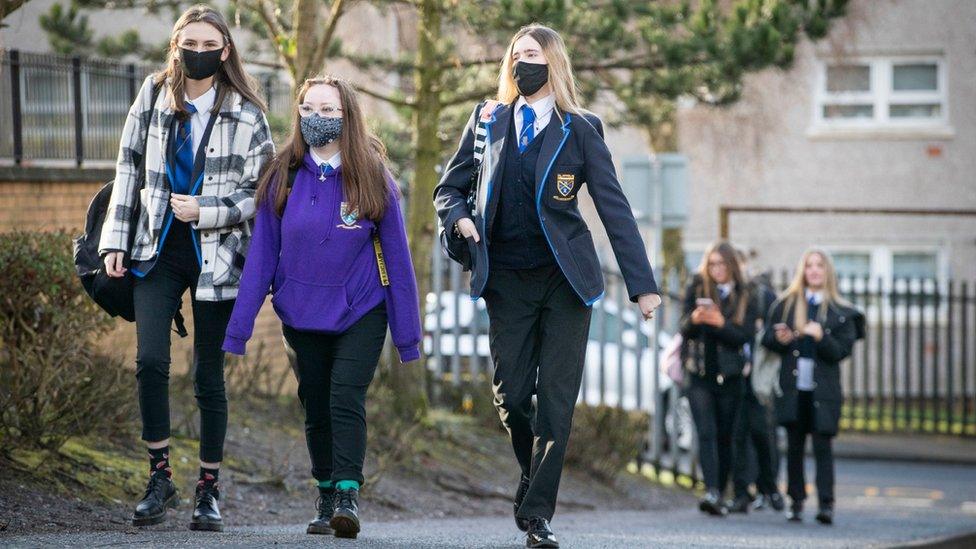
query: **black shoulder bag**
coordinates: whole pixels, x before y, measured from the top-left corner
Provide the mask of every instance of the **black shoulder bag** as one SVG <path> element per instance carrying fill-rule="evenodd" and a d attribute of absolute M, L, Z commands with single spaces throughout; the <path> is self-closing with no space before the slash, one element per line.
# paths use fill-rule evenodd
<path fill-rule="evenodd" d="M 121 278 L 109 277 L 105 271 L 103 259 L 99 255 L 98 248 L 102 229 L 114 186 L 114 180 L 106 183 L 93 197 L 88 208 L 84 233 L 74 240 L 74 261 L 77 275 L 87 294 L 106 312 L 113 317 L 119 316 L 130 322 L 135 321 L 133 290 L 134 280 L 130 270 Z M 130 226 L 126 264 L 130 261 L 141 208 L 137 191 L 130 218 Z M 182 313 L 178 309 L 174 317 L 174 331 L 185 338 L 187 334 Z M 144 186 L 144 154 L 135 157 L 135 166 Z M 153 88 L 150 106 L 150 118 L 162 85 L 157 83 Z M 147 121 L 144 142 L 148 142 L 148 132 L 151 120 Z"/>

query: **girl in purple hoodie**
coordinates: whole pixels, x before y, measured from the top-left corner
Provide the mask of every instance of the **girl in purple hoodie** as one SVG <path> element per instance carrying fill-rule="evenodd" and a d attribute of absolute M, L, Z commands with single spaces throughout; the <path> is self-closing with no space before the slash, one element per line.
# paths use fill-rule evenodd
<path fill-rule="evenodd" d="M 273 307 L 282 322 L 285 341 L 294 352 L 299 398 L 306 413 L 306 439 L 320 493 L 316 518 L 309 523 L 307 533 L 356 537 L 360 528 L 357 503 L 366 445 L 365 397 L 384 344 L 388 324 L 402 363 L 418 359 L 421 336 L 418 294 L 395 183 L 385 167 L 385 147 L 367 129 L 354 89 L 342 79 L 324 77 L 306 80 L 298 90 L 297 107 L 291 136 L 260 180 L 256 195 L 258 208 L 252 240 L 243 271 L 239 294 L 227 329 L 223 350 L 243 355 L 257 315 L 270 289 Z"/>

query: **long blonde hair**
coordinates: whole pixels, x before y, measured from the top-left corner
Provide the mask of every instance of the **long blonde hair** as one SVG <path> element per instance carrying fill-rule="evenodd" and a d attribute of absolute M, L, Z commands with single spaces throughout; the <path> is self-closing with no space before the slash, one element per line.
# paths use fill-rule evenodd
<path fill-rule="evenodd" d="M 821 320 L 826 317 L 827 310 L 831 304 L 846 306 L 851 306 L 839 293 L 835 268 L 831 256 L 825 250 L 817 248 L 808 248 L 802 255 L 797 265 L 793 279 L 780 297 L 784 304 L 784 312 L 793 307 L 794 330 L 800 330 L 804 327 L 808 320 L 807 300 L 805 295 L 806 287 L 805 268 L 810 256 L 819 255 L 824 263 L 825 275 L 823 290 L 823 297 L 817 313 L 817 318 Z"/>
<path fill-rule="evenodd" d="M 578 84 L 573 74 L 572 66 L 563 39 L 554 29 L 538 24 L 531 24 L 520 29 L 512 38 L 501 63 L 497 100 L 505 104 L 512 104 L 520 94 L 513 75 L 514 62 L 512 58 L 515 42 L 526 35 L 530 36 L 538 42 L 548 63 L 549 81 L 554 94 L 558 112 L 568 112 L 576 114 L 584 114 L 580 104 Z"/>

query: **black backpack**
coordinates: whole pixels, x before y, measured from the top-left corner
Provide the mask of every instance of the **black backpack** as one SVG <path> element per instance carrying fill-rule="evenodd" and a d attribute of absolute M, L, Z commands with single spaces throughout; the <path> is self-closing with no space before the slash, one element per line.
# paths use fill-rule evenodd
<path fill-rule="evenodd" d="M 85 232 L 74 240 L 74 261 L 77 274 L 87 294 L 104 310 L 112 317 L 118 316 L 130 322 L 135 321 L 133 290 L 133 276 L 128 269 L 122 278 L 109 277 L 105 271 L 103 261 L 98 249 L 102 229 L 112 193 L 114 182 L 110 181 L 103 186 L 91 200 L 86 217 Z M 131 215 L 128 248 L 124 264 L 128 268 L 141 209 L 137 196 Z M 187 335 L 182 314 L 178 309 L 174 317 L 175 330 L 182 338 Z M 136 155 L 135 162 L 137 173 L 143 174 L 143 155 Z M 155 105 L 161 86 L 155 85 L 153 91 L 150 105 Z"/>

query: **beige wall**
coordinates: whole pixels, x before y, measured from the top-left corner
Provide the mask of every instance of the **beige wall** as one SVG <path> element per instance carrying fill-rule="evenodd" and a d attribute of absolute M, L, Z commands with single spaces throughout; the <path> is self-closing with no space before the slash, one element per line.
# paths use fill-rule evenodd
<path fill-rule="evenodd" d="M 718 235 L 718 206 L 723 205 L 884 207 L 891 208 L 976 209 L 976 48 L 976 2 L 969 0 L 855 0 L 849 17 L 834 27 L 829 38 L 816 44 L 805 42 L 798 47 L 794 66 L 789 71 L 769 70 L 747 77 L 742 101 L 724 110 L 695 106 L 680 113 L 680 149 L 691 158 L 690 221 L 685 236 L 689 249 L 699 248 Z M 814 135 L 812 128 L 817 58 L 828 59 L 836 55 L 898 55 L 942 52 L 948 76 L 948 113 L 951 135 L 907 133 L 883 136 Z M 736 242 L 758 252 L 758 264 L 779 267 L 792 265 L 801 249 L 812 244 L 834 247 L 940 248 L 946 276 L 976 278 L 976 219 L 899 216 L 839 216 L 738 214 L 732 217 L 730 237 Z"/>

